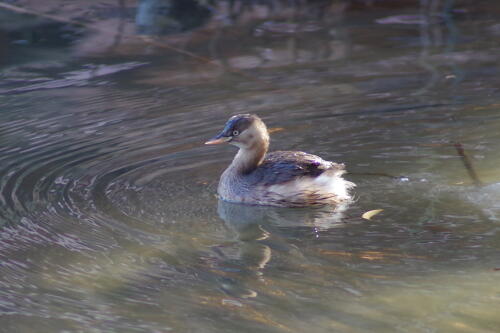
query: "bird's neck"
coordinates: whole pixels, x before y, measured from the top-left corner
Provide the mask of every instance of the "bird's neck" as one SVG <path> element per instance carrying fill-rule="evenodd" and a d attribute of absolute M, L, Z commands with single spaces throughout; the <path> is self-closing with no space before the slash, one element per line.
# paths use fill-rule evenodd
<path fill-rule="evenodd" d="M 232 162 L 230 167 L 233 168 L 236 173 L 242 175 L 250 173 L 254 170 L 261 164 L 264 159 L 269 146 L 269 139 L 263 138 L 254 142 L 252 146 L 248 147 L 241 147 Z"/>

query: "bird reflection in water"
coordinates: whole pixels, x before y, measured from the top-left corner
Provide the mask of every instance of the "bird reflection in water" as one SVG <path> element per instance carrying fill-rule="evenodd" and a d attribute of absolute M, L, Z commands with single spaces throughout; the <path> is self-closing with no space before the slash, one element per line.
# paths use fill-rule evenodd
<path fill-rule="evenodd" d="M 286 253 L 287 257 L 299 260 L 304 258 L 299 247 L 292 243 L 291 238 L 296 239 L 296 232 L 307 228 L 318 237 L 321 232 L 341 225 L 346 207 L 341 205 L 334 208 L 330 206 L 319 208 L 286 208 L 262 206 L 253 206 L 226 202 L 219 199 L 218 206 L 218 213 L 221 219 L 225 222 L 225 226 L 235 234 L 235 240 L 212 248 L 217 253 L 220 260 L 218 264 L 219 268 L 228 271 L 238 271 L 239 280 L 248 278 L 264 282 L 266 270 L 273 258 L 273 251 L 279 254 Z M 225 283 L 222 288 L 231 295 L 244 298 L 257 297 L 257 292 L 246 288 L 242 288 L 241 281 L 236 282 L 233 278 L 233 283 Z"/>

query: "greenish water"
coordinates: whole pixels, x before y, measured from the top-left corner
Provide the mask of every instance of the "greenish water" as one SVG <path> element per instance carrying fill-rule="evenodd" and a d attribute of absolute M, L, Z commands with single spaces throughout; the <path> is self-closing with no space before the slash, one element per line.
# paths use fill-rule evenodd
<path fill-rule="evenodd" d="M 93 31 L 21 16 L 0 25 L 0 252 L 0 332 L 496 332 L 500 326 L 500 270 L 500 151 L 499 6 L 482 0 L 472 7 L 456 2 L 448 13 L 444 3 L 430 1 L 428 7 L 330 6 L 281 7 L 274 11 L 258 3 L 234 9 L 230 16 L 223 6 L 200 11 L 199 20 L 147 19 L 148 9 L 142 2 L 123 8 L 94 7 L 101 30 Z M 271 150 L 303 150 L 347 165 L 350 180 L 356 183 L 356 201 L 341 214 L 323 210 L 248 207 L 218 202 L 215 193 L 218 178 L 235 153 L 234 147 L 206 147 L 203 142 L 218 132 L 230 115 L 243 112 L 257 113 L 273 128 Z M 460 142 L 483 186 L 475 186 L 454 144 Z M 359 218 L 365 211 L 384 209 L 370 221 Z M 145 41 L 137 33 L 154 33 Z M 213 60 L 209 64 L 193 55 Z"/>

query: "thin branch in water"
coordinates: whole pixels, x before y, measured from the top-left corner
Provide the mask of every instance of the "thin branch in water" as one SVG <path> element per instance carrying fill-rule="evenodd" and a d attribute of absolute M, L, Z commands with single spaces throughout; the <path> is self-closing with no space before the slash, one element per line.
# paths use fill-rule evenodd
<path fill-rule="evenodd" d="M 475 186 L 479 187 L 483 185 L 479 178 L 476 172 L 470 159 L 466 153 L 464 148 L 463 148 L 462 144 L 457 142 L 458 143 L 454 143 L 454 146 L 457 152 L 457 153 L 461 158 L 465 168 L 466 169 L 469 176 L 473 182 Z"/>

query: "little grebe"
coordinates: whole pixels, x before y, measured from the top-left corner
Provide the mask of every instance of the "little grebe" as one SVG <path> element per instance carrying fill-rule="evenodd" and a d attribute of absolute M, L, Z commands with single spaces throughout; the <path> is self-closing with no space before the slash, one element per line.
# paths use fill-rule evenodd
<path fill-rule="evenodd" d="M 328 205 L 334 205 L 350 201 L 349 189 L 356 185 L 341 178 L 345 172 L 344 165 L 324 160 L 318 156 L 296 151 L 279 151 L 267 154 L 269 143 L 269 135 L 266 126 L 258 116 L 249 114 L 242 114 L 231 117 L 227 122 L 223 130 L 215 137 L 204 144 L 213 144 L 230 143 L 240 148 L 229 167 L 225 170 L 221 177 L 218 188 L 218 194 L 222 200 L 249 204 L 285 207 L 298 207 Z"/>

